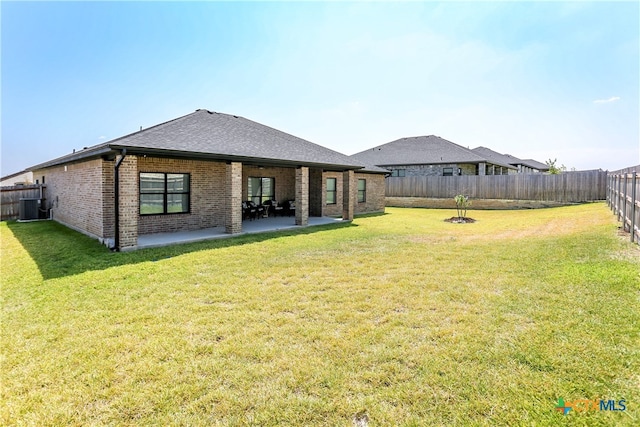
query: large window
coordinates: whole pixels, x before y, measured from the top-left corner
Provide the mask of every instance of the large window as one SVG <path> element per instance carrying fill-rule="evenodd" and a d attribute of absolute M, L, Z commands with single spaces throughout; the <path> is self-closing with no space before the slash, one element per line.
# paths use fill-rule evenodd
<path fill-rule="evenodd" d="M 366 180 L 364 179 L 358 179 L 357 196 L 357 202 L 362 203 L 366 201 Z"/>
<path fill-rule="evenodd" d="M 140 173 L 140 215 L 183 213 L 188 213 L 190 204 L 190 175 L 179 173 Z"/>
<path fill-rule="evenodd" d="M 337 203 L 337 179 L 335 178 L 327 178 L 326 183 L 326 204 L 328 205 Z"/>
<path fill-rule="evenodd" d="M 394 177 L 405 177 L 406 173 L 406 169 L 393 169 L 392 172 L 391 176 Z"/>
<path fill-rule="evenodd" d="M 443 176 L 453 176 L 453 168 L 443 168 Z"/>
<path fill-rule="evenodd" d="M 268 200 L 275 200 L 275 178 L 263 177 L 248 177 L 248 200 L 253 202 L 259 205 Z"/>

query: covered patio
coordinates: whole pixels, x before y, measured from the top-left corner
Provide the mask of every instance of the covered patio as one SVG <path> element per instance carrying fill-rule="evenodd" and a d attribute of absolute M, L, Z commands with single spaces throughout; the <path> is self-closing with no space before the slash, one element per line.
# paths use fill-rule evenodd
<path fill-rule="evenodd" d="M 341 218 L 327 217 L 308 217 L 308 225 L 302 226 L 295 224 L 295 217 L 271 217 L 267 218 L 262 218 L 250 221 L 245 219 L 242 224 L 242 232 L 234 234 L 229 234 L 225 232 L 225 226 L 189 231 L 184 231 L 160 233 L 142 235 L 138 236 L 138 241 L 137 248 L 140 249 L 158 247 L 175 244 L 186 243 L 215 239 L 236 237 L 240 235 L 269 232 L 291 229 L 296 229 L 331 224 L 341 223 L 345 220 Z"/>

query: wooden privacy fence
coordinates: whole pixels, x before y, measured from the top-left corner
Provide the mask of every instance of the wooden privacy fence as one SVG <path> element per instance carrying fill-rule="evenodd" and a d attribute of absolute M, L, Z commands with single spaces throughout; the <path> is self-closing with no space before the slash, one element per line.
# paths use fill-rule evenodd
<path fill-rule="evenodd" d="M 638 171 L 640 171 L 640 166 L 633 168 L 629 168 L 625 170 L 609 173 L 607 179 L 608 184 L 607 189 L 607 201 L 609 206 L 622 224 L 623 229 L 630 233 L 630 241 L 640 243 L 640 180 L 638 177 Z"/>
<path fill-rule="evenodd" d="M 479 176 L 446 176 L 390 177 L 386 179 L 386 197 L 395 197 L 452 198 L 456 195 L 463 194 L 473 199 L 495 199 L 518 200 L 549 201 L 568 203 L 601 200 L 606 200 L 607 180 L 607 172 L 598 170 L 593 171 L 569 172 L 555 175 L 539 174 L 523 174 Z"/>
<path fill-rule="evenodd" d="M 44 190 L 45 186 L 41 184 L 5 187 L 0 187 L 0 220 L 11 220 L 19 218 L 19 206 L 21 198 L 40 198 L 44 197 Z"/>

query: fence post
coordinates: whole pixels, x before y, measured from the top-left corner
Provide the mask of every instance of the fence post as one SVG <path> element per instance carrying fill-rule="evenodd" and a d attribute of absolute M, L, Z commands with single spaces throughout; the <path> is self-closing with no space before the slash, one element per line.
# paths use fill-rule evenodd
<path fill-rule="evenodd" d="M 615 192 L 617 180 L 616 175 L 612 175 L 612 179 L 611 186 L 612 184 L 611 191 L 611 195 L 612 211 L 615 216 L 616 213 L 616 199 L 615 201 L 616 194 L 616 190 Z"/>
<path fill-rule="evenodd" d="M 626 172 L 623 176 L 623 180 L 622 187 L 624 191 L 624 199 L 622 199 L 622 229 L 627 232 L 627 192 L 628 194 L 629 190 L 627 187 L 627 176 Z"/>
<path fill-rule="evenodd" d="M 612 175 L 611 178 L 611 186 L 610 190 L 611 196 L 610 195 L 611 201 L 611 208 L 614 214 L 615 214 L 615 187 L 616 179 L 615 175 Z"/>
<path fill-rule="evenodd" d="M 617 205 L 616 209 L 617 215 L 617 220 L 620 221 L 621 219 L 621 201 L 622 203 L 621 196 L 621 186 L 622 184 L 621 175 L 618 175 L 617 178 L 618 179 L 617 186 L 617 193 L 616 197 Z"/>
<path fill-rule="evenodd" d="M 615 190 L 616 178 L 615 174 L 612 174 L 611 179 L 611 190 L 610 188 L 611 196 L 611 207 L 614 214 L 615 214 Z"/>
<path fill-rule="evenodd" d="M 631 211 L 630 240 L 633 244 L 635 235 L 635 230 L 636 208 L 636 201 L 637 195 L 636 191 L 637 181 L 637 173 L 635 170 L 632 174 L 632 206 Z"/>
<path fill-rule="evenodd" d="M 616 213 L 616 199 L 615 201 L 616 193 L 616 189 L 617 179 L 616 175 L 612 175 L 612 179 L 611 186 L 612 184 L 611 191 L 611 195 L 612 211 L 615 216 Z"/>
<path fill-rule="evenodd" d="M 609 205 L 609 209 L 613 210 L 613 175 L 608 175 L 607 178 L 607 202 Z"/>
<path fill-rule="evenodd" d="M 615 186 L 615 175 L 611 175 L 610 178 L 610 186 L 609 190 L 610 194 L 610 206 L 612 211 L 615 212 L 614 210 L 615 202 L 614 204 Z"/>

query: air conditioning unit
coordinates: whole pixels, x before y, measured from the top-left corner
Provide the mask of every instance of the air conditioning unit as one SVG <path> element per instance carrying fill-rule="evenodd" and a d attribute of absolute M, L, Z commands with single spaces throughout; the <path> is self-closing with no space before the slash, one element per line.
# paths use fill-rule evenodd
<path fill-rule="evenodd" d="M 40 214 L 39 210 L 41 202 L 41 200 L 37 198 L 21 198 L 19 202 L 19 220 L 23 221 L 32 220 L 36 220 L 40 218 Z"/>

